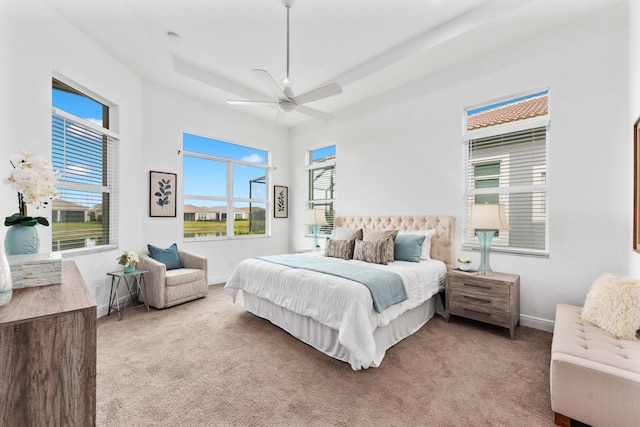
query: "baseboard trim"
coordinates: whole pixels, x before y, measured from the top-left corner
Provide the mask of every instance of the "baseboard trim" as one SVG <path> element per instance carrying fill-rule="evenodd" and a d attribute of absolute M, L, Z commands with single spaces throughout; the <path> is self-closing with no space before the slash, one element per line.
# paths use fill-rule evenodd
<path fill-rule="evenodd" d="M 208 276 L 208 281 L 209 285 L 224 283 L 226 283 L 230 276 L 230 274 L 226 274 L 228 275 Z"/>
<path fill-rule="evenodd" d="M 549 332 L 553 332 L 555 322 L 547 319 L 544 319 L 526 315 L 520 315 L 520 325 L 532 328 Z"/>

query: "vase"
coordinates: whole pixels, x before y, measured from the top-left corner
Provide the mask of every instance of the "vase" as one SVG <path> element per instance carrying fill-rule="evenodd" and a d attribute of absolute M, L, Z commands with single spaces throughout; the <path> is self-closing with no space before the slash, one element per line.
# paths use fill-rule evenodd
<path fill-rule="evenodd" d="M 131 273 L 135 272 L 136 268 L 136 266 L 137 265 L 133 264 L 126 267 L 124 267 L 123 271 L 125 274 L 130 273 Z"/>
<path fill-rule="evenodd" d="M 12 297 L 12 281 L 9 263 L 3 246 L 0 246 L 0 306 L 4 306 L 10 302 Z"/>
<path fill-rule="evenodd" d="M 471 269 L 471 263 L 459 263 L 459 269 L 463 271 L 470 271 Z"/>
<path fill-rule="evenodd" d="M 33 254 L 39 253 L 40 243 L 38 232 L 35 226 L 31 226 L 13 225 L 7 230 L 4 241 L 6 253 L 8 255 Z"/>

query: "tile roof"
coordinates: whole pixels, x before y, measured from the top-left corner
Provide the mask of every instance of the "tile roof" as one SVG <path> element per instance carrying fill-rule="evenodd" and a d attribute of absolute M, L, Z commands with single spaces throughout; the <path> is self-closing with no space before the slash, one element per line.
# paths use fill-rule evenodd
<path fill-rule="evenodd" d="M 496 125 L 527 119 L 548 114 L 548 94 L 538 96 L 517 102 L 501 106 L 488 110 L 483 111 L 467 117 L 467 129 L 469 131 Z"/>

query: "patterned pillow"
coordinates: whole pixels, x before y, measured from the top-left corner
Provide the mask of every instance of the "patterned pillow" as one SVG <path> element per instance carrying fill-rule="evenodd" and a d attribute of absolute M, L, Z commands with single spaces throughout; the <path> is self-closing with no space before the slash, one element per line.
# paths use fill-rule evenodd
<path fill-rule="evenodd" d="M 617 338 L 630 339 L 635 339 L 637 331 L 640 327 L 640 281 L 629 278 L 616 276 L 611 274 L 603 274 L 593 283 L 587 295 L 585 303 L 581 313 L 581 318 L 599 327 Z"/>
<path fill-rule="evenodd" d="M 389 240 L 389 244 L 387 246 L 387 251 L 388 255 L 387 262 L 394 262 L 394 241 L 398 233 L 398 230 L 371 230 L 363 229 L 363 240 L 366 242 L 372 242 L 382 240 Z"/>
<path fill-rule="evenodd" d="M 360 240 L 355 240 L 355 247 L 353 257 L 354 260 L 359 260 L 367 262 L 386 265 L 388 262 L 388 253 L 389 239 L 385 239 L 371 242 Z"/>
<path fill-rule="evenodd" d="M 328 257 L 332 257 L 344 259 L 349 260 L 353 258 L 354 251 L 355 241 L 354 239 L 350 240 L 333 240 L 327 237 L 324 254 Z"/>

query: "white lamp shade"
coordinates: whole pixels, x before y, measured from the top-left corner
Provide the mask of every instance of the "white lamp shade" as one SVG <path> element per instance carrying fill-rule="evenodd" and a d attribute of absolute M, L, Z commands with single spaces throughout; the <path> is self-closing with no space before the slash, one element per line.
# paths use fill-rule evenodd
<path fill-rule="evenodd" d="M 466 226 L 467 229 L 494 230 L 508 230 L 509 226 L 506 219 L 505 208 L 504 204 L 475 204 L 471 206 L 471 212 L 469 220 Z"/>
<path fill-rule="evenodd" d="M 326 220 L 325 213 L 324 209 L 308 209 L 306 212 L 305 224 L 310 225 L 326 225 L 328 224 Z"/>

